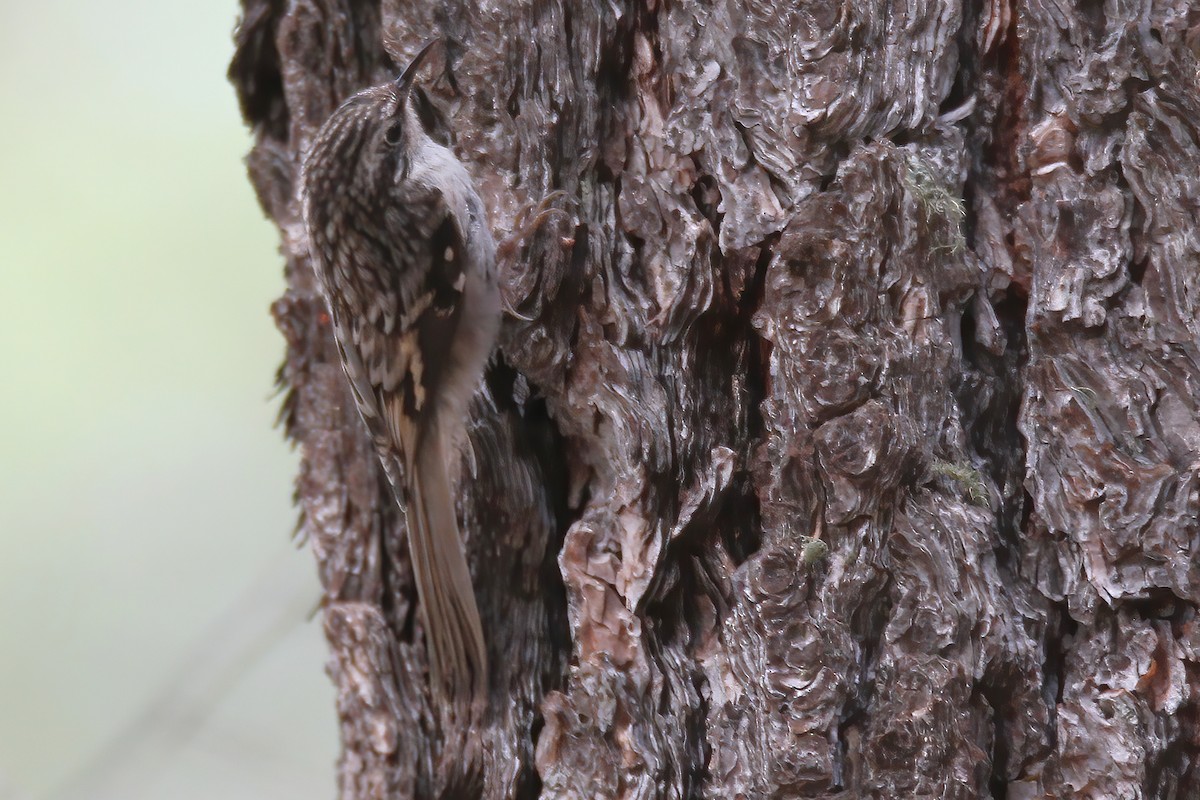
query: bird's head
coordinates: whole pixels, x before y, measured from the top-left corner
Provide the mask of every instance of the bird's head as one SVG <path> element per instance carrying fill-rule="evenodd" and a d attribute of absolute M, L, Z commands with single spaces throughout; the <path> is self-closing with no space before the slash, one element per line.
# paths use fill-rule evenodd
<path fill-rule="evenodd" d="M 394 81 L 364 90 L 349 98 L 331 115 L 318 132 L 305 163 L 306 182 L 311 189 L 323 184 L 328 190 L 375 187 L 401 179 L 407 174 L 412 156 L 428 138 L 414 107 L 412 92 L 415 75 L 438 40 L 432 40 L 423 46 Z"/>

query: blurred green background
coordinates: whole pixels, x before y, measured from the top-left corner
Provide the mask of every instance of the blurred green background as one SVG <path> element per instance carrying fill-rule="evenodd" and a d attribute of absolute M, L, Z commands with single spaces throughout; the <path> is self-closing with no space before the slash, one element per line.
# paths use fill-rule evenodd
<path fill-rule="evenodd" d="M 332 798 L 337 728 L 319 624 L 305 619 L 319 597 L 311 556 L 288 540 L 296 516 L 289 503 L 295 459 L 275 428 L 271 378 L 284 350 L 267 308 L 283 287 L 276 232 L 258 209 L 241 163 L 251 139 L 240 123 L 233 90 L 224 79 L 238 7 L 232 0 L 187 4 L 140 0 L 3 0 L 0 21 L 0 369 L 0 798 Z"/>

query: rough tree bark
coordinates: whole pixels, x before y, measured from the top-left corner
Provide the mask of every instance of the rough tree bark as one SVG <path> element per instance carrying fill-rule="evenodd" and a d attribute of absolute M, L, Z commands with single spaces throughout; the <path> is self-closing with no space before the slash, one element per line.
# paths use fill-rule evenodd
<path fill-rule="evenodd" d="M 1200 638 L 1196 550 L 1200 535 L 1200 222 L 1200 10 L 1183 0 L 782 1 L 530 1 L 246 0 L 231 75 L 257 140 L 247 163 L 264 208 L 281 230 L 289 289 L 273 309 L 287 341 L 285 421 L 303 456 L 297 494 L 326 593 L 323 615 L 341 722 L 340 796 L 345 800 L 476 795 L 488 798 L 1171 798 L 1200 797 Z M 445 38 L 448 57 L 423 77 L 428 123 L 454 142 L 477 180 L 503 251 L 508 317 L 499 356 L 476 406 L 462 510 L 494 671 L 482 787 L 445 791 L 460 777 L 441 771 L 403 529 L 347 393 L 309 267 L 297 196 L 297 165 L 315 130 L 343 97 L 387 78 L 430 36 Z M 565 212 L 520 224 L 546 196 Z"/>

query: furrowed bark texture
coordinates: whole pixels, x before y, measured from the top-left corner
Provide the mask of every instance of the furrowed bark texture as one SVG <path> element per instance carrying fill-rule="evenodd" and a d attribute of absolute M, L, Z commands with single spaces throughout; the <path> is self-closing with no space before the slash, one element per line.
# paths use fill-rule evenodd
<path fill-rule="evenodd" d="M 368 2 L 364 0 L 246 0 L 231 75 L 257 139 L 248 166 L 264 207 L 281 231 L 289 288 L 273 309 L 287 341 L 285 421 L 303 456 L 297 495 L 328 599 L 323 614 L 345 742 L 338 775 L 343 800 L 445 796 L 500 798 L 1179 798 L 1200 796 L 1196 547 L 1200 536 L 1200 222 L 1200 13 L 1184 1 L 783 2 Z M 455 775 L 427 702 L 424 651 L 402 528 L 344 385 L 298 219 L 298 164 L 317 126 L 352 91 L 388 79 L 431 36 L 447 41 L 446 66 L 424 76 L 429 122 L 451 139 L 475 176 L 501 246 L 508 304 L 501 354 L 476 405 L 461 508 L 494 671 L 481 782 Z M 544 198 L 562 211 L 530 219 Z"/>

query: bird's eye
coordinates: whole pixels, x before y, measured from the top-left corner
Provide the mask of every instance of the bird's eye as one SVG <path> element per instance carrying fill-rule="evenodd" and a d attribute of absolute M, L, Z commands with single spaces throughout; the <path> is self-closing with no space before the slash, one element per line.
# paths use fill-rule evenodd
<path fill-rule="evenodd" d="M 402 126 L 400 122 L 395 122 L 385 131 L 384 138 L 385 142 L 389 145 L 394 146 L 400 143 L 402 132 Z"/>

